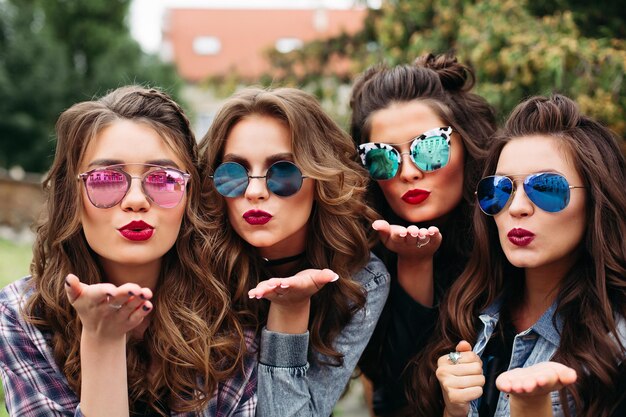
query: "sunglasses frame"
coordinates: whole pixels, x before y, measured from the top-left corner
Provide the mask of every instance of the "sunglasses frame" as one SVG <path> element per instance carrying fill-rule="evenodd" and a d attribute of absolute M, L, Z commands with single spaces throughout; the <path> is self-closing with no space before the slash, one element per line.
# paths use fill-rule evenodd
<path fill-rule="evenodd" d="M 150 202 L 162 208 L 175 208 L 180 202 L 185 193 L 186 187 L 191 176 L 191 175 L 177 168 L 161 166 L 161 165 L 137 163 L 129 163 L 127 164 L 117 164 L 96 168 L 77 175 L 77 180 L 82 180 L 89 200 L 94 207 L 104 209 L 112 208 L 121 202 L 126 196 L 132 184 L 132 179 L 139 179 L 141 182 L 141 188 L 144 195 Z M 144 181 L 147 175 L 158 170 L 173 171 L 180 173 L 184 182 L 184 189 L 178 202 L 174 206 L 168 207 L 164 207 L 158 204 L 149 193 L 145 189 Z M 127 187 L 122 197 L 116 202 L 110 205 L 99 205 L 95 204 L 91 197 L 87 183 L 87 179 L 92 173 L 105 170 L 114 171 L 123 175 L 126 179 Z M 140 176 L 132 176 L 121 168 L 128 166 L 141 166 L 155 169 L 150 169 Z"/>
<path fill-rule="evenodd" d="M 544 171 L 527 174 L 495 175 L 485 176 L 478 182 L 476 191 L 474 193 L 477 199 L 477 204 L 479 208 L 485 215 L 493 217 L 505 210 L 512 200 L 516 192 L 518 187 L 516 184 L 515 178 L 523 178 L 522 185 L 527 198 L 531 201 L 533 205 L 545 212 L 552 213 L 557 213 L 565 209 L 569 204 L 570 190 L 579 188 L 584 189 L 584 186 L 572 186 L 564 175 L 556 172 L 542 172 Z M 527 179 L 531 178 L 535 178 L 541 175 L 545 175 L 546 174 L 561 177 L 567 185 L 568 194 L 567 203 L 563 208 L 555 211 L 550 211 L 543 208 L 531 197 L 532 193 L 530 195 L 526 189 L 528 185 Z M 480 204 L 478 194 L 478 188 L 481 182 L 488 178 L 505 178 L 510 181 L 512 190 L 506 202 L 498 212 L 492 214 L 485 211 Z"/>
<path fill-rule="evenodd" d="M 242 164 L 234 161 L 222 162 L 216 167 L 215 172 L 222 166 L 226 164 L 235 164 L 241 167 L 246 174 L 247 178 L 247 182 L 240 195 L 229 196 L 222 194 L 215 185 L 215 174 L 207 176 L 212 179 L 217 192 L 224 197 L 229 198 L 235 198 L 243 196 L 250 184 L 250 179 L 261 179 L 265 178 L 265 185 L 268 191 L 277 196 L 285 198 L 290 197 L 298 193 L 302 186 L 304 179 L 309 177 L 302 174 L 302 170 L 293 162 L 288 160 L 279 160 L 273 163 L 266 169 L 265 175 L 259 176 L 250 175 L 249 170 Z M 284 163 L 289 164 L 296 168 L 299 173 L 300 181 L 298 188 L 291 194 L 282 196 L 271 190 L 268 184 L 268 173 L 273 167 L 280 163 Z"/>
<path fill-rule="evenodd" d="M 419 142 L 430 137 L 439 136 L 445 139 L 449 150 L 451 147 L 451 134 L 456 131 L 450 126 L 444 126 L 431 129 L 405 142 L 396 144 L 390 144 L 382 142 L 370 142 L 358 145 L 358 152 L 363 166 L 369 171 L 367 164 L 367 156 L 368 152 L 378 149 L 382 149 L 393 152 L 398 157 L 398 166 L 395 172 L 389 178 L 381 179 L 372 178 L 376 180 L 389 180 L 394 178 L 400 170 L 400 166 L 402 163 L 402 155 L 408 154 L 409 158 L 416 168 L 422 172 L 428 173 L 433 172 L 445 167 L 449 163 L 450 157 L 449 151 L 447 161 L 441 167 L 431 170 L 424 170 L 418 166 L 416 162 L 413 158 L 413 151 Z M 396 147 L 407 143 L 411 143 L 409 152 L 400 152 Z"/>

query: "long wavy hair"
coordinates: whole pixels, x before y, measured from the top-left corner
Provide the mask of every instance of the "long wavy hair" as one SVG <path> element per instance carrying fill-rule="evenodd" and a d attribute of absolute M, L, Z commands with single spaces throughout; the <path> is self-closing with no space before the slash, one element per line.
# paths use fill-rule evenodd
<path fill-rule="evenodd" d="M 566 150 L 582 179 L 587 195 L 587 228 L 580 245 L 580 256 L 562 281 L 556 299 L 556 313 L 563 321 L 560 343 L 553 360 L 574 368 L 578 374 L 578 381 L 561 392 L 562 402 L 568 393 L 574 400 L 577 416 L 602 417 L 610 415 L 621 393 L 616 388 L 619 374 L 617 366 L 626 354 L 616 327 L 616 320 L 626 317 L 626 221 L 623 216 L 626 211 L 626 164 L 615 136 L 601 124 L 581 114 L 573 101 L 561 95 L 534 97 L 518 105 L 511 114 L 503 130 L 497 137 L 486 161 L 484 175 L 491 175 L 495 172 L 501 151 L 508 142 L 522 136 L 541 135 L 552 137 Z M 510 301 L 523 288 L 524 270 L 510 265 L 500 245 L 495 220 L 474 209 L 475 247 L 466 269 L 452 287 L 441 308 L 438 336 L 415 361 L 415 370 L 410 396 L 412 403 L 411 412 L 420 416 L 441 416 L 444 406 L 440 387 L 435 375 L 437 358 L 453 349 L 460 340 L 475 341 L 480 327 L 479 314 L 499 297 Z"/>
<path fill-rule="evenodd" d="M 235 307 L 243 322 L 257 330 L 266 322 L 269 302 L 248 299 L 247 292 L 256 286 L 258 282 L 272 276 L 262 263 L 256 249 L 240 237 L 229 223 L 225 198 L 219 194 L 209 176 L 222 161 L 225 144 L 232 129 L 240 121 L 252 115 L 270 116 L 289 128 L 295 163 L 307 176 L 315 181 L 314 207 L 309 221 L 305 252 L 307 265 L 313 268 L 330 268 L 342 278 L 332 285 L 328 285 L 312 297 L 310 324 L 311 346 L 313 350 L 329 358 L 329 363 L 340 365 L 343 357 L 333 348 L 333 341 L 357 310 L 364 306 L 365 299 L 360 285 L 349 278 L 368 262 L 371 238 L 366 231 L 375 217 L 373 212 L 365 203 L 367 176 L 364 170 L 356 161 L 356 150 L 350 138 L 323 110 L 315 98 L 309 94 L 293 88 L 281 88 L 273 90 L 247 88 L 231 97 L 221 108 L 200 145 L 200 150 L 206 171 L 202 188 L 207 220 L 210 225 L 211 244 L 207 246 L 206 256 L 211 259 L 216 275 L 224 280 L 231 291 Z"/>
<path fill-rule="evenodd" d="M 197 167 L 197 146 L 187 118 L 178 104 L 162 91 L 133 86 L 116 89 L 100 99 L 76 104 L 61 114 L 56 126 L 57 145 L 54 162 L 43 184 L 47 197 L 44 216 L 36 228 L 37 233 L 31 270 L 33 292 L 23 311 L 29 321 L 41 329 L 52 333 L 51 346 L 55 360 L 65 375 L 72 389 L 80 396 L 81 374 L 80 354 L 81 324 L 65 293 L 64 280 L 70 271 L 88 285 L 107 281 L 96 255 L 88 245 L 81 226 L 82 194 L 77 176 L 82 157 L 89 143 L 105 128 L 118 120 L 130 120 L 153 128 L 182 161 L 191 176 L 187 190 L 186 208 L 176 243 L 164 256 L 153 300 L 155 307 L 142 340 L 130 341 L 127 350 L 129 397 L 131 406 L 140 400 L 157 409 L 156 404 L 167 391 L 171 409 L 183 411 L 201 411 L 214 393 L 218 383 L 240 367 L 245 344 L 242 328 L 230 312 L 228 292 L 219 281 L 212 276 L 200 251 L 206 228 L 200 217 L 200 177 Z M 156 362 L 156 372 L 150 372 Z"/>
<path fill-rule="evenodd" d="M 370 138 L 372 116 L 377 112 L 394 104 L 418 101 L 426 105 L 446 124 L 450 125 L 461 137 L 465 156 L 462 201 L 449 213 L 439 213 L 447 216 L 444 224 L 439 226 L 444 237 L 441 247 L 435 255 L 435 282 L 437 294 L 443 293 L 464 268 L 472 247 L 471 209 L 474 203 L 473 193 L 480 176 L 488 143 L 496 128 L 495 111 L 484 98 L 471 92 L 475 83 L 474 72 L 469 66 L 462 64 L 451 54 L 438 55 L 426 54 L 417 58 L 412 65 L 400 65 L 392 67 L 377 65 L 368 69 L 355 81 L 350 102 L 352 110 L 351 133 L 356 145 L 369 142 Z M 386 361 L 380 349 L 385 342 L 385 330 L 390 319 L 389 307 L 386 307 L 359 365 L 369 378 L 376 380 L 385 370 Z M 409 225 L 407 221 L 394 213 L 376 181 L 371 181 L 368 188 L 368 201 L 388 221 L 393 224 Z M 375 250 L 392 272 L 395 268 L 396 256 L 380 245 Z M 425 222 L 419 226 L 429 227 L 431 223 Z"/>

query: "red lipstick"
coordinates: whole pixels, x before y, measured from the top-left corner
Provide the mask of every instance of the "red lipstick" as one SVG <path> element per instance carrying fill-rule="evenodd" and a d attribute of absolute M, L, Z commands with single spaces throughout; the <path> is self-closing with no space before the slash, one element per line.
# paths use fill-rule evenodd
<path fill-rule="evenodd" d="M 271 220 L 273 216 L 265 211 L 259 210 L 249 210 L 243 214 L 243 217 L 246 222 L 252 225 L 263 225 L 267 223 Z"/>
<path fill-rule="evenodd" d="M 429 197 L 430 193 L 429 191 L 420 189 L 413 189 L 408 191 L 401 197 L 403 201 L 407 202 L 409 204 L 416 205 L 421 203 Z"/>
<path fill-rule="evenodd" d="M 521 228 L 515 228 L 510 230 L 507 236 L 509 240 L 512 243 L 517 246 L 526 246 L 530 244 L 534 239 L 535 235 L 531 232 Z"/>
<path fill-rule="evenodd" d="M 123 237 L 129 240 L 134 241 L 145 241 L 149 239 L 153 235 L 154 229 L 152 226 L 143 221 L 133 221 L 118 229 L 118 230 Z"/>

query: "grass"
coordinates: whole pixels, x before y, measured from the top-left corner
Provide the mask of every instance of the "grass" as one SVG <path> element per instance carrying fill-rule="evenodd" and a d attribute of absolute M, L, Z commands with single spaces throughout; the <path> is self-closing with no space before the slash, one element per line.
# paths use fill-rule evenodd
<path fill-rule="evenodd" d="M 3 287 L 16 280 L 28 274 L 29 266 L 32 256 L 32 250 L 31 245 L 25 244 L 16 244 L 6 240 L 0 239 L 0 287 Z M 6 409 L 4 401 L 4 393 L 0 388 L 0 417 L 8 417 L 9 415 Z"/>

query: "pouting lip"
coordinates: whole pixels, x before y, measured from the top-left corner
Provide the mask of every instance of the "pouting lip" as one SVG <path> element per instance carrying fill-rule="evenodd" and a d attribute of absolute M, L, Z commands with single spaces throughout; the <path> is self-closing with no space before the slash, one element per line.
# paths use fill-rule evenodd
<path fill-rule="evenodd" d="M 420 189 L 411 189 L 402 195 L 402 200 L 412 204 L 416 204 L 420 203 L 429 197 L 431 192 L 426 190 Z"/>
<path fill-rule="evenodd" d="M 529 231 L 522 228 L 513 228 L 508 232 L 507 237 L 515 237 L 519 238 L 528 237 L 533 237 L 536 235 L 535 234 Z"/>
<path fill-rule="evenodd" d="M 243 214 L 243 218 L 245 219 L 253 217 L 258 218 L 262 217 L 267 218 L 269 218 L 274 217 L 271 214 L 261 210 L 249 210 Z"/>
<path fill-rule="evenodd" d="M 140 221 L 132 221 L 118 229 L 118 230 L 122 231 L 123 230 L 137 230 L 154 229 L 154 227 L 147 223 L 143 221 L 139 220 Z"/>

